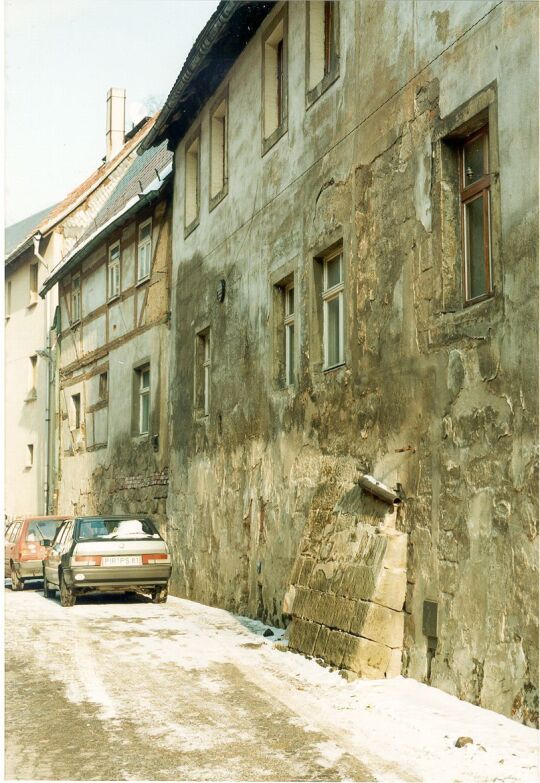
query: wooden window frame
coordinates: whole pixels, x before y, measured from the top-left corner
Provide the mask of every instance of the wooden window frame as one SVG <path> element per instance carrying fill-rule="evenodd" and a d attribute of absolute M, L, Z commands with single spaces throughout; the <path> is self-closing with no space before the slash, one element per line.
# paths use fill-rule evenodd
<path fill-rule="evenodd" d="M 344 291 L 345 287 L 344 278 L 344 261 L 342 247 L 322 257 L 323 271 L 322 302 L 323 302 L 323 370 L 332 370 L 345 364 L 345 347 L 344 343 L 345 329 L 344 304 Z M 338 361 L 329 365 L 328 354 L 328 304 L 338 298 L 339 306 L 339 354 Z M 329 263 L 335 261 L 339 257 L 340 265 L 340 281 L 332 286 L 328 286 L 328 267 Z"/>
<path fill-rule="evenodd" d="M 284 385 L 289 387 L 294 385 L 296 378 L 296 364 L 295 360 L 296 348 L 296 328 L 295 330 L 296 301 L 294 279 L 283 288 L 284 304 L 284 313 L 283 322 L 285 346 L 284 357 Z M 288 307 L 289 303 L 289 297 L 291 290 L 293 293 L 293 310 L 289 311 Z M 292 330 L 293 335 L 292 344 L 292 356 L 289 336 L 289 332 Z"/>
<path fill-rule="evenodd" d="M 107 277 L 107 301 L 111 302 L 119 298 L 121 291 L 121 246 L 120 241 L 117 241 L 108 246 Z M 118 290 L 111 294 L 111 271 L 116 267 L 118 267 Z M 118 248 L 118 257 L 113 260 L 111 259 L 112 253 Z"/>
<path fill-rule="evenodd" d="M 151 379 L 150 364 L 148 363 L 137 368 L 136 370 L 138 377 L 138 435 L 146 436 L 150 433 L 151 399 Z M 148 401 L 147 422 L 147 428 L 143 429 L 144 405 L 144 401 L 147 397 Z M 148 385 L 144 386 L 144 374 L 148 371 Z"/>
<path fill-rule="evenodd" d="M 310 0 L 306 0 L 306 34 L 305 57 L 305 69 L 306 109 L 310 108 L 327 89 L 340 77 L 340 5 L 339 0 L 320 0 L 323 4 L 322 15 L 322 39 L 318 44 L 322 49 L 322 72 L 318 82 L 312 84 L 312 71 L 314 54 L 313 47 L 313 37 L 311 28 L 314 21 L 314 8 Z"/>
<path fill-rule="evenodd" d="M 78 324 L 81 320 L 81 284 L 82 280 L 80 272 L 72 276 L 71 283 L 71 325 Z M 76 282 L 78 282 L 78 288 L 75 286 Z"/>
<path fill-rule="evenodd" d="M 200 220 L 201 194 L 201 126 L 191 135 L 185 145 L 184 156 L 184 239 L 198 227 Z M 196 153 L 197 157 L 196 166 L 195 189 L 194 200 L 195 198 L 195 215 L 188 224 L 188 164 L 189 156 L 195 154 L 191 151 L 195 143 L 197 143 L 197 149 Z"/>
<path fill-rule="evenodd" d="M 266 154 L 288 130 L 288 8 L 285 4 L 264 30 L 261 41 L 262 46 L 261 57 L 261 99 L 262 109 L 261 116 L 262 156 Z M 276 102 L 277 126 L 267 133 L 267 90 L 269 86 L 266 81 L 270 77 L 272 81 L 272 94 L 270 98 L 275 97 Z M 275 54 L 275 67 L 267 72 L 267 58 L 270 54 L 269 50 L 273 50 Z M 272 41 L 279 27 L 281 27 L 281 37 L 277 42 Z"/>
<path fill-rule="evenodd" d="M 460 208 L 461 214 L 462 262 L 462 281 L 464 296 L 464 305 L 469 306 L 493 296 L 493 282 L 491 240 L 491 214 L 490 199 L 492 179 L 489 169 L 489 126 L 485 125 L 467 137 L 461 140 L 458 157 L 459 166 Z M 483 199 L 483 238 L 486 291 L 475 297 L 470 297 L 470 271 L 469 246 L 466 213 L 466 206 L 479 198 Z M 478 138 L 485 139 L 483 152 L 485 173 L 469 186 L 465 182 L 465 147 Z"/>
<path fill-rule="evenodd" d="M 195 400 L 194 410 L 196 418 L 205 418 L 209 416 L 210 412 L 210 392 L 211 370 L 211 340 L 210 327 L 197 332 L 195 347 L 195 390 L 194 388 Z"/>
<path fill-rule="evenodd" d="M 209 211 L 211 211 L 221 202 L 228 192 L 228 179 L 229 175 L 228 166 L 228 146 L 229 124 L 229 103 L 228 86 L 219 95 L 213 104 L 210 112 L 209 129 L 210 143 L 209 147 L 210 151 L 209 160 Z M 215 131 L 214 122 L 217 112 L 223 103 L 225 104 L 225 109 L 223 117 L 223 155 L 221 163 L 222 169 L 222 186 L 219 191 L 213 192 L 213 174 L 215 169 L 216 163 L 214 152 L 214 137 Z"/>
<path fill-rule="evenodd" d="M 152 254 L 153 250 L 152 233 L 152 216 L 138 224 L 137 233 L 137 283 L 145 282 L 150 278 L 152 266 Z M 147 259 L 148 268 L 145 274 L 141 276 L 141 248 L 145 249 L 149 248 Z M 149 225 L 150 229 L 149 236 L 146 238 L 141 240 L 141 231 Z"/>

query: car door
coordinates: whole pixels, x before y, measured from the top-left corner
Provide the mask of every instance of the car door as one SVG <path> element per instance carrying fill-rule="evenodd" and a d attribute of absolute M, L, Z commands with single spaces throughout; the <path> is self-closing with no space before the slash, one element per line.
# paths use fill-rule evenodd
<path fill-rule="evenodd" d="M 5 572 L 7 575 L 9 563 L 9 553 L 8 555 L 9 550 L 10 538 L 12 533 L 14 529 L 15 523 L 11 523 L 6 530 L 5 534 L 4 549 L 4 558 Z"/>
<path fill-rule="evenodd" d="M 8 540 L 6 542 L 5 559 L 5 563 L 6 573 L 9 572 L 10 566 L 10 561 L 12 560 L 22 523 L 20 522 L 15 522 L 12 527 L 9 536 Z"/>
<path fill-rule="evenodd" d="M 61 528 L 55 539 L 46 559 L 44 562 L 45 575 L 48 581 L 54 585 L 59 586 L 58 570 L 59 568 L 61 556 L 66 538 L 68 533 L 68 529 L 71 523 L 68 520 Z"/>

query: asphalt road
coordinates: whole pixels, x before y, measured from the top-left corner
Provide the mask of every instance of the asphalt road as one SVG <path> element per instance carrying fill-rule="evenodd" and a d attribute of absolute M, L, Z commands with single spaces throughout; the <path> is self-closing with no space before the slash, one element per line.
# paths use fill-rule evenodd
<path fill-rule="evenodd" d="M 6 581 L 5 598 L 5 775 L 6 779 L 115 780 L 263 780 L 366 781 L 375 779 L 365 765 L 362 754 L 347 744 L 347 734 L 325 718 L 325 704 L 317 699 L 317 682 L 307 682 L 287 664 L 299 656 L 280 651 L 228 613 L 171 597 L 166 605 L 154 605 L 142 596 L 101 595 L 81 597 L 74 608 L 63 609 L 56 600 L 44 599 L 39 582 L 27 585 L 22 593 L 12 592 Z"/>

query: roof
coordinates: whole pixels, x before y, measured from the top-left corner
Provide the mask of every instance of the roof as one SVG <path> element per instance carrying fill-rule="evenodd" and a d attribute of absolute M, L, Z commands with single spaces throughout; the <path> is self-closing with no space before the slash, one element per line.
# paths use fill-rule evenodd
<path fill-rule="evenodd" d="M 39 225 L 48 214 L 57 206 L 53 205 L 32 215 L 10 226 L 5 228 L 5 255 L 7 256 L 26 239 L 31 235 L 28 241 L 28 247 L 32 242 L 32 237 Z M 27 248 L 22 248 L 18 251 L 20 252 Z"/>
<path fill-rule="evenodd" d="M 252 2 L 245 0 L 222 0 L 197 38 L 187 58 L 154 126 L 140 147 L 140 153 L 168 138 L 172 142 L 177 141 L 185 134 L 203 105 L 215 91 L 264 19 L 270 12 L 275 4 L 275 0 Z"/>
<path fill-rule="evenodd" d="M 82 203 L 125 159 L 130 153 L 134 151 L 153 126 L 157 116 L 157 114 L 147 120 L 134 135 L 128 134 L 126 142 L 117 155 L 109 161 L 101 164 L 85 181 L 67 195 L 65 199 L 47 212 L 41 222 L 31 228 L 26 236 L 6 257 L 5 261 L 6 267 L 20 255 L 31 244 L 33 235 L 39 230 L 41 234 L 45 235 Z"/>
<path fill-rule="evenodd" d="M 160 195 L 170 180 L 173 155 L 168 149 L 164 141 L 159 147 L 150 149 L 141 156 L 135 157 L 128 169 L 111 193 L 94 220 L 45 281 L 41 294 L 43 296 L 72 268 L 84 258 L 121 224 L 125 222 Z"/>

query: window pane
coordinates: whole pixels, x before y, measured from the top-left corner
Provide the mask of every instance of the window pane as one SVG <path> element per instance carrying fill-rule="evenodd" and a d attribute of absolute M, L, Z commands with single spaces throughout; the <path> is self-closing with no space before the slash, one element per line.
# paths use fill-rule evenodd
<path fill-rule="evenodd" d="M 341 333 L 341 297 L 338 296 L 326 302 L 326 307 L 327 347 L 327 366 L 334 366 L 342 361 L 341 353 L 340 337 Z"/>
<path fill-rule="evenodd" d="M 292 287 L 286 290 L 286 315 L 292 315 L 294 312 L 294 287 Z"/>
<path fill-rule="evenodd" d="M 291 324 L 286 327 L 286 380 L 289 385 L 294 384 L 295 355 L 294 348 L 294 324 Z"/>
<path fill-rule="evenodd" d="M 149 394 L 142 394 L 141 397 L 141 427 L 140 432 L 144 433 L 148 432 L 149 428 L 149 401 L 150 399 Z"/>
<path fill-rule="evenodd" d="M 465 144 L 464 151 L 464 186 L 467 187 L 473 183 L 486 173 L 484 162 L 484 153 L 487 137 L 483 135 Z"/>
<path fill-rule="evenodd" d="M 341 256 L 337 256 L 326 263 L 326 288 L 328 289 L 341 282 Z"/>
<path fill-rule="evenodd" d="M 465 205 L 466 215 L 467 245 L 467 270 L 469 287 L 468 298 L 473 299 L 488 292 L 488 282 L 486 278 L 486 265 L 484 239 L 486 227 L 484 225 L 484 199 L 483 195 Z"/>
<path fill-rule="evenodd" d="M 143 371 L 142 372 L 142 388 L 146 388 L 145 389 L 149 388 L 150 382 L 150 372 L 149 370 L 145 370 Z"/>
<path fill-rule="evenodd" d="M 139 232 L 139 236 L 140 240 L 147 239 L 150 235 L 151 226 L 152 225 L 148 224 L 146 225 L 141 227 Z"/>

